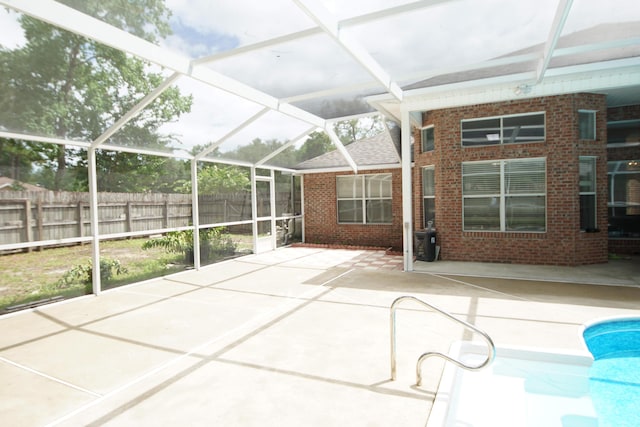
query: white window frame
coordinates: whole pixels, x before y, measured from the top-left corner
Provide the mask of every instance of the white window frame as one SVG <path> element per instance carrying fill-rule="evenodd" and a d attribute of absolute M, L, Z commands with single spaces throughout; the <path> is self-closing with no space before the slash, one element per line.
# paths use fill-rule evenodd
<path fill-rule="evenodd" d="M 531 112 L 516 114 L 493 116 L 483 117 L 468 119 L 461 119 L 460 124 L 461 146 L 465 148 L 469 148 L 509 144 L 542 143 L 546 141 L 546 111 L 537 111 L 535 112 Z M 543 115 L 543 126 L 542 124 L 543 135 L 541 138 L 537 138 L 530 141 L 509 142 L 504 140 L 504 132 L 505 128 L 504 121 L 506 119 L 517 117 L 533 116 L 534 115 Z M 464 132 L 465 134 L 464 124 L 466 123 L 483 120 L 499 120 L 499 127 L 495 128 L 496 133 L 492 134 L 497 142 L 496 143 L 476 144 L 465 145 Z M 536 128 L 540 126 L 525 126 L 528 128 Z"/>
<path fill-rule="evenodd" d="M 391 216 L 391 220 L 388 222 L 371 222 L 368 220 L 367 209 L 367 202 L 374 200 L 388 200 L 392 201 L 393 192 L 392 183 L 392 173 L 380 173 L 378 174 L 350 175 L 342 175 L 336 177 L 336 212 L 338 224 L 359 224 L 372 225 L 391 224 L 393 213 Z M 362 210 L 362 222 L 348 221 L 341 221 L 339 203 L 341 201 L 354 201 L 359 202 Z M 371 188 L 368 188 L 367 182 L 369 182 L 366 177 L 371 177 L 374 176 L 387 177 L 391 184 L 390 195 L 388 196 L 371 196 Z M 339 197 L 339 188 L 338 181 L 341 179 L 349 179 L 354 180 L 353 185 L 361 185 L 360 196 L 352 197 Z M 393 204 L 391 202 L 391 209 L 393 208 Z"/>
<path fill-rule="evenodd" d="M 423 228 L 427 228 L 428 225 L 427 220 L 425 213 L 425 204 L 426 200 L 434 200 L 434 209 L 435 207 L 435 166 L 431 165 L 422 168 L 422 194 L 423 198 L 422 207 L 423 217 L 424 215 L 423 222 Z M 425 172 L 428 170 L 433 171 L 434 175 L 433 183 L 434 181 L 433 190 L 433 194 L 428 194 L 430 195 L 425 194 L 424 178 Z M 432 225 L 435 227 L 435 217 Z"/>
<path fill-rule="evenodd" d="M 428 125 L 430 126 L 423 127 L 421 130 L 421 152 L 424 153 L 429 152 L 433 152 L 435 149 L 435 126 L 433 125 Z M 431 149 L 425 149 L 425 133 L 430 130 L 433 131 L 433 148 Z"/>
<path fill-rule="evenodd" d="M 547 202 L 548 202 L 546 181 L 548 176 L 547 169 L 547 161 L 546 157 L 537 157 L 535 158 L 519 158 L 495 160 L 479 161 L 463 162 L 461 167 L 463 189 L 462 190 L 462 227 L 464 232 L 526 233 L 546 233 L 548 221 L 548 213 Z M 543 192 L 508 194 L 505 182 L 505 167 L 508 162 L 524 162 L 533 160 L 544 160 L 544 180 L 545 184 Z M 544 197 L 544 230 L 507 230 L 507 198 L 513 198 L 516 197 Z M 465 195 L 465 185 L 464 164 L 483 164 L 491 163 L 492 164 L 499 163 L 499 175 L 500 173 L 499 193 L 491 194 L 485 194 Z M 465 218 L 465 199 L 482 198 L 488 197 L 494 197 L 498 199 L 499 207 L 499 217 L 500 225 L 499 229 L 467 229 Z"/>
<path fill-rule="evenodd" d="M 587 140 L 594 141 L 597 139 L 596 134 L 596 122 L 597 116 L 596 118 L 597 110 L 589 110 L 579 109 L 578 112 L 578 128 L 579 136 L 578 134 L 580 140 Z M 592 135 L 587 135 L 583 136 L 582 131 L 582 127 L 580 118 L 582 114 L 587 114 L 591 115 L 592 119 L 592 123 L 593 125 L 591 131 L 590 129 Z"/>

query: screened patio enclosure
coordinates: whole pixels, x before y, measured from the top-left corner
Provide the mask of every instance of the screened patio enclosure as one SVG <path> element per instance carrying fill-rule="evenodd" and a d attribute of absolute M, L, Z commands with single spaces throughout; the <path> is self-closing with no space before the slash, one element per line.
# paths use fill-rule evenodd
<path fill-rule="evenodd" d="M 384 132 L 393 126 L 401 127 L 402 181 L 402 197 L 405 270 L 413 270 L 411 157 L 412 127 L 420 125 L 420 113 L 426 110 L 569 93 L 591 92 L 607 94 L 608 106 L 640 104 L 640 8 L 635 0 L 621 0 L 611 3 L 592 0 L 422 0 L 336 1 L 332 0 L 210 1 L 162 1 L 0 0 L 0 138 L 2 175 L 11 175 L 14 195 L 2 203 L 15 217 L 4 223 L 0 251 L 4 252 L 90 242 L 92 265 L 117 271 L 121 249 L 105 245 L 112 240 L 191 232 L 192 266 L 204 265 L 202 241 L 214 236 L 218 245 L 233 240 L 236 252 L 269 250 L 295 239 L 304 240 L 303 174 L 295 165 L 312 157 L 338 149 L 355 174 L 368 168 L 352 160 L 335 130 L 336 123 L 378 116 Z M 98 293 L 108 275 L 91 274 L 92 285 L 84 291 Z M 35 184 L 47 192 L 27 191 L 23 184 Z M 72 257 L 64 268 L 77 271 L 77 260 Z"/>

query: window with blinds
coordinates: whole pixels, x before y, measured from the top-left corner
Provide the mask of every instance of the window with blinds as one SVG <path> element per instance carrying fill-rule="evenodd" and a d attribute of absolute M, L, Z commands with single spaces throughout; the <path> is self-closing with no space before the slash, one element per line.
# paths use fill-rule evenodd
<path fill-rule="evenodd" d="M 337 195 L 338 223 L 354 223 L 367 224 L 392 223 L 392 174 L 373 174 L 371 175 L 345 176 L 337 177 Z"/>
<path fill-rule="evenodd" d="M 544 232 L 546 228 L 546 158 L 532 158 L 462 163 L 463 196 L 463 230 L 468 231 L 501 231 Z"/>
<path fill-rule="evenodd" d="M 516 143 L 543 142 L 545 139 L 545 112 L 537 112 L 524 114 L 494 117 L 462 120 L 461 124 L 462 146 L 466 147 Z"/>
<path fill-rule="evenodd" d="M 427 228 L 430 220 L 432 226 L 436 227 L 435 216 L 435 173 L 434 166 L 429 166 L 422 169 L 423 199 L 423 214 L 424 222 L 423 227 Z"/>
<path fill-rule="evenodd" d="M 596 205 L 596 158 L 589 156 L 579 157 L 579 177 L 580 199 L 580 229 L 583 231 L 588 231 L 592 232 L 597 230 Z"/>

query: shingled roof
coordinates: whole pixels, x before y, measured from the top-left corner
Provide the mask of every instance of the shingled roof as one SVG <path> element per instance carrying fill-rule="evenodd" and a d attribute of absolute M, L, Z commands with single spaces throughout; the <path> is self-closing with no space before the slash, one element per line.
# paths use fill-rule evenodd
<path fill-rule="evenodd" d="M 399 153 L 400 141 L 399 129 L 395 128 L 387 132 L 382 132 L 372 137 L 352 142 L 344 147 L 357 165 L 362 166 L 400 165 L 400 157 Z M 349 167 L 349 164 L 342 154 L 337 149 L 335 150 L 297 164 L 296 168 L 305 170 L 314 169 L 325 169 Z"/>
<path fill-rule="evenodd" d="M 13 190 L 16 188 L 20 188 L 25 191 L 48 191 L 45 189 L 28 183 L 24 183 L 13 179 L 8 177 L 0 176 L 0 191 L 4 190 L 6 191 Z"/>

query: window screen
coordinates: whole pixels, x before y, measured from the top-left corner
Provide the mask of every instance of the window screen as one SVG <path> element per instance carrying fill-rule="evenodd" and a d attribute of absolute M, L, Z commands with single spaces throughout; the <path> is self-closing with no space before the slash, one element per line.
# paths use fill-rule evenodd
<path fill-rule="evenodd" d="M 546 160 L 540 157 L 532 159 L 520 159 L 463 163 L 462 167 L 463 179 L 463 227 L 465 231 L 546 231 Z"/>

